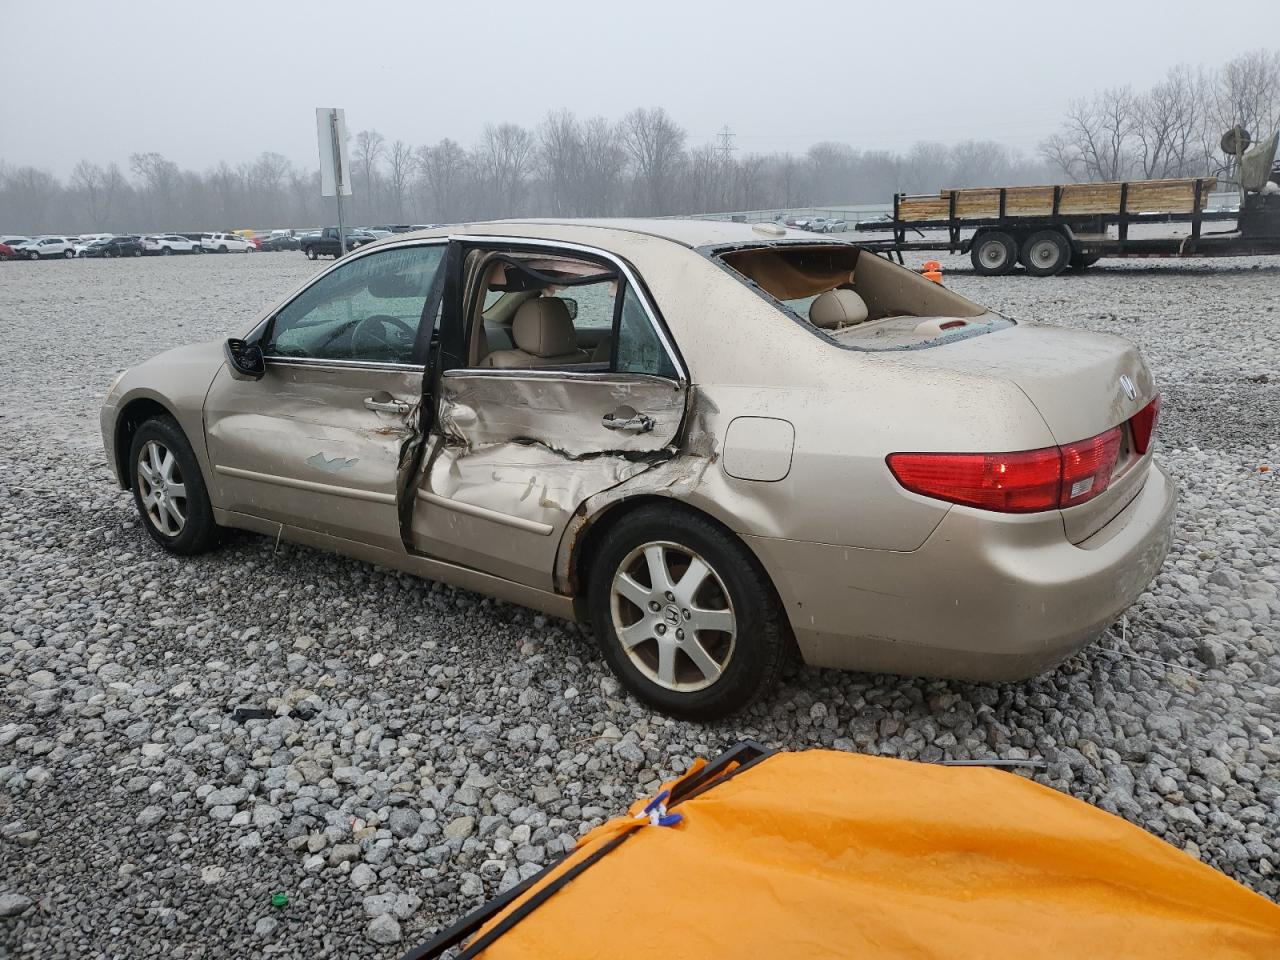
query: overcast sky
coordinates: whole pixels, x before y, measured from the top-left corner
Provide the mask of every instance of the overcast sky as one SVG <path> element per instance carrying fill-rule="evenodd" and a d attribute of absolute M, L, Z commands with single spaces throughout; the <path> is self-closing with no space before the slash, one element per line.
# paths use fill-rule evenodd
<path fill-rule="evenodd" d="M 1116 83 L 1148 86 L 1176 62 L 1216 65 L 1248 48 L 1276 43 L 1272 29 L 1241 33 L 1238 24 L 1274 24 L 1275 3 L 1238 0 L 1215 7 L 1187 0 L 1039 5 L 1022 2 L 809 2 L 802 0 L 591 2 L 395 2 L 391 0 L 214 2 L 0 0 L 0 58 L 6 82 L 0 101 L 0 159 L 65 173 L 80 159 L 125 161 L 132 152 L 157 151 L 187 168 L 204 169 L 223 159 L 238 163 L 270 149 L 302 165 L 316 164 L 314 106 L 345 106 L 349 131 L 371 128 L 416 145 L 451 136 L 469 147 L 487 122 L 535 124 L 554 107 L 616 118 L 635 106 L 664 106 L 688 130 L 691 146 L 710 141 L 727 124 L 741 152 L 801 151 L 821 140 L 841 140 L 862 148 L 903 149 L 918 140 L 994 139 L 1028 151 L 1054 129 L 1069 98 Z"/>

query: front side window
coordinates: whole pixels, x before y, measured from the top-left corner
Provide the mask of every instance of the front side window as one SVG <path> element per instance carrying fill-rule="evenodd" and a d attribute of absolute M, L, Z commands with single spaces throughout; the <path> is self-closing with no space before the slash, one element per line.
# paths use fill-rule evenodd
<path fill-rule="evenodd" d="M 432 284 L 445 261 L 445 243 L 383 251 L 351 261 L 326 274 L 276 314 L 269 327 L 263 347 L 266 356 L 408 364 L 414 362 L 413 351 Z"/>

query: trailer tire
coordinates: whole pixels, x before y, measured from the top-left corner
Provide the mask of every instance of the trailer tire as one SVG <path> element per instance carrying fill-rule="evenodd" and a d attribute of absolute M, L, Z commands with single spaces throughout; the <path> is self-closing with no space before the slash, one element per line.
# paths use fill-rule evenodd
<path fill-rule="evenodd" d="M 1072 257 L 1071 245 L 1065 236 L 1057 230 L 1042 230 L 1031 234 L 1023 242 L 1019 259 L 1029 275 L 1040 277 L 1054 276 L 1066 269 Z"/>
<path fill-rule="evenodd" d="M 1074 271 L 1080 272 L 1085 270 L 1094 265 L 1101 258 L 1099 254 L 1090 254 L 1074 253 L 1069 260 L 1069 268 Z"/>
<path fill-rule="evenodd" d="M 997 276 L 1009 274 L 1017 261 L 1018 245 L 1011 235 L 1002 231 L 993 231 L 982 234 L 974 240 L 971 250 L 971 261 L 976 273 L 985 276 Z"/>

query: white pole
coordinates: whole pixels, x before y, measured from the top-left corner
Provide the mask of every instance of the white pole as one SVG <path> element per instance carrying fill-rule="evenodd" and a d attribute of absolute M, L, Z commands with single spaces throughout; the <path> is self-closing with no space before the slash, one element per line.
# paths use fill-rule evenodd
<path fill-rule="evenodd" d="M 330 116 L 332 146 L 334 157 L 337 209 L 337 223 L 339 246 L 338 258 L 344 256 L 346 252 L 342 199 L 345 173 L 342 166 L 341 159 L 342 155 L 337 122 L 337 110 L 332 110 Z"/>

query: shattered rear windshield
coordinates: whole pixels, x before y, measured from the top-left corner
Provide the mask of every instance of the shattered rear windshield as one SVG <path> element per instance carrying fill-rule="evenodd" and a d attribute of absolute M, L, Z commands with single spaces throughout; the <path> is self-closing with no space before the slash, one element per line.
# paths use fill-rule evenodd
<path fill-rule="evenodd" d="M 851 244 L 767 244 L 725 251 L 715 256 L 729 270 L 802 323 L 844 348 L 863 350 L 903 350 L 940 345 L 1013 325 L 1013 321 L 983 308 L 951 290 Z"/>

